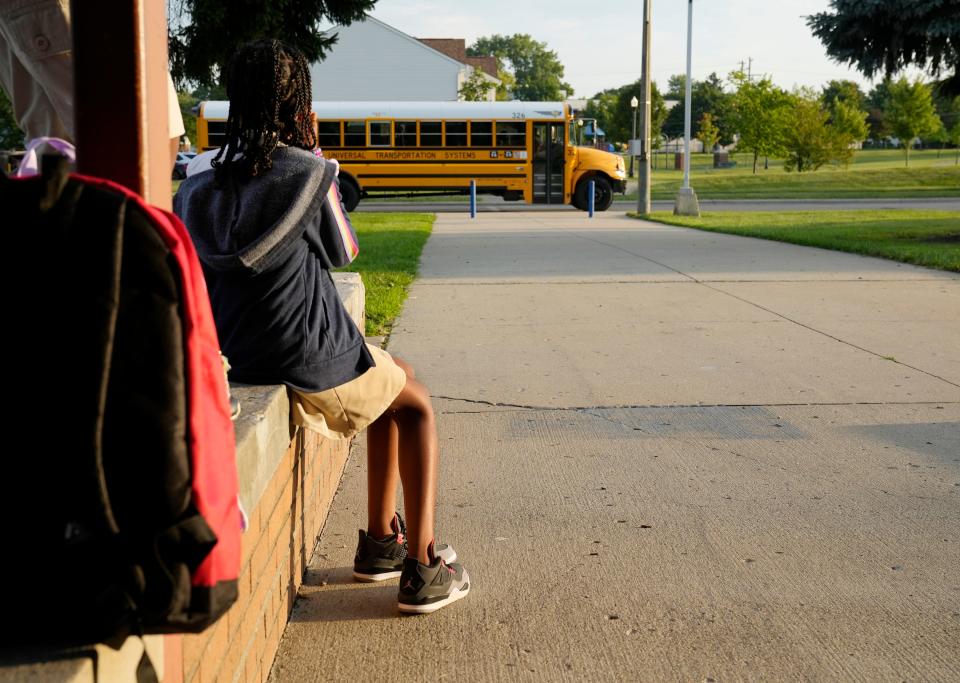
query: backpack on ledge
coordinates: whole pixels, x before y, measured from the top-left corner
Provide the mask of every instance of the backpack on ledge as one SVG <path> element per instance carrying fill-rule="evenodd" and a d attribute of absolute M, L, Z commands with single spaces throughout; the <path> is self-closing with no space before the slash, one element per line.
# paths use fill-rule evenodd
<path fill-rule="evenodd" d="M 241 528 L 234 435 L 218 343 L 201 268 L 184 226 L 173 214 L 150 206 L 127 189 L 106 180 L 67 174 L 64 164 L 44 159 L 44 175 L 22 179 L 0 178 L 0 218 L 5 245 L 4 293 L 7 301 L 8 390 L 13 401 L 4 478 L 7 510 L 3 557 L 4 625 L 1 649 L 23 652 L 24 648 L 121 642 L 129 634 L 197 632 L 214 622 L 236 600 Z"/>

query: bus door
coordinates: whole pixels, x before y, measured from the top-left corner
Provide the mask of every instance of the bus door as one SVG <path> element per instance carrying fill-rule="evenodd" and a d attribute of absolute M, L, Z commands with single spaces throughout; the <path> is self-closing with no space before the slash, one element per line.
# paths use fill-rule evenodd
<path fill-rule="evenodd" d="M 564 204 L 564 122 L 559 122 L 533 122 L 533 153 L 532 160 L 533 182 L 533 203 Z"/>

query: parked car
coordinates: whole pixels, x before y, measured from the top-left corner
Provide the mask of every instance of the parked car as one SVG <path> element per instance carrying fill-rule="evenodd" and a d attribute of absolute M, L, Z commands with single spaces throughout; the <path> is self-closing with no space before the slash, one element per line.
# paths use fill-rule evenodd
<path fill-rule="evenodd" d="M 173 168 L 172 179 L 184 179 L 186 176 L 186 169 L 188 164 L 197 154 L 193 152 L 181 152 L 177 154 L 177 158 Z"/>

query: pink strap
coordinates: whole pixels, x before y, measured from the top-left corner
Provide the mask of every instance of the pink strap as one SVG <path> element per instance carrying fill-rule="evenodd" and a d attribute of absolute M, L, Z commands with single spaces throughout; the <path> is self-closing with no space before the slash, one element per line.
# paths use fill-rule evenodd
<path fill-rule="evenodd" d="M 25 177 L 37 175 L 39 173 L 38 166 L 38 159 L 37 150 L 44 144 L 48 144 L 68 159 L 71 163 L 75 163 L 76 158 L 74 145 L 67 141 L 59 138 L 51 137 L 39 137 L 31 140 L 27 143 L 25 154 L 13 177 Z"/>

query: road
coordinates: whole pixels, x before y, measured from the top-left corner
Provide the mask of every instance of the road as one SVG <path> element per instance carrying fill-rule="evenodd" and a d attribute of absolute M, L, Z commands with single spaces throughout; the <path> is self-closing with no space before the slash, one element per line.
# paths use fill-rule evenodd
<path fill-rule="evenodd" d="M 804 211 L 808 210 L 893 209 L 916 209 L 960 211 L 960 198 L 892 199 L 763 199 L 700 200 L 702 211 Z M 357 210 L 363 212 L 407 212 L 466 213 L 470 209 L 465 201 L 423 202 L 378 200 L 361 202 Z M 520 202 L 505 202 L 495 197 L 484 197 L 478 203 L 478 212 L 579 212 L 570 205 L 530 205 Z M 636 211 L 636 200 L 615 200 L 610 211 Z M 672 211 L 673 200 L 659 200 L 652 203 L 653 211 Z"/>

